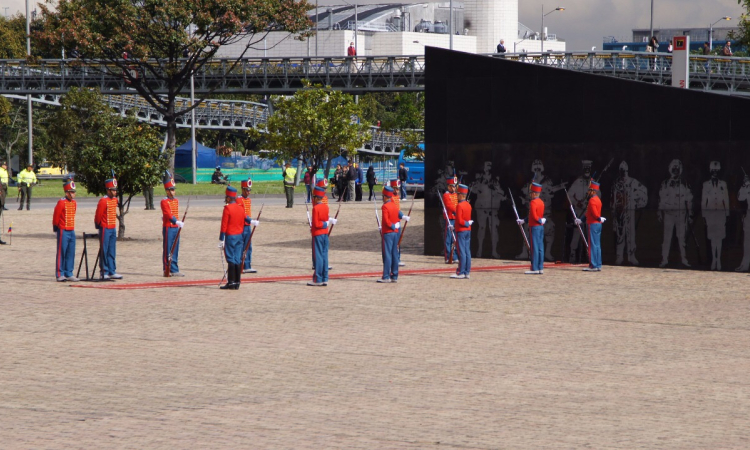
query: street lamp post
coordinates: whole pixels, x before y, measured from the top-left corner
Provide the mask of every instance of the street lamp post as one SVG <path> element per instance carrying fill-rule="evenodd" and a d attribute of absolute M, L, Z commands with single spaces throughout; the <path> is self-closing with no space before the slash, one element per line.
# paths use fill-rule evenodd
<path fill-rule="evenodd" d="M 731 17 L 727 16 L 725 16 L 711 24 L 709 28 L 710 28 L 709 33 L 709 50 L 712 51 L 713 33 L 712 34 L 713 26 L 714 25 L 723 20 L 731 20 Z"/>
<path fill-rule="evenodd" d="M 544 11 L 544 7 L 542 4 L 542 12 L 541 33 L 541 53 L 544 53 L 544 42 L 546 39 L 546 34 L 544 31 L 544 17 L 556 11 L 563 11 L 566 9 L 563 7 L 558 7 L 545 14 Z"/>
<path fill-rule="evenodd" d="M 28 131 L 28 164 L 33 166 L 33 122 L 32 113 L 33 111 L 31 95 L 27 93 L 27 109 Z M 27 39 L 26 46 L 27 56 L 31 56 L 30 33 L 30 9 L 29 0 L 26 0 L 26 31 Z"/>

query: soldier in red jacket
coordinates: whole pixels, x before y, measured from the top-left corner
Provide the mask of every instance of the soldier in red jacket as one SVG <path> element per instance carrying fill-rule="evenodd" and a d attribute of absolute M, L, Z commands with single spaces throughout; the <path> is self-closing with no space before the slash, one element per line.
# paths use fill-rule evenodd
<path fill-rule="evenodd" d="M 471 259 L 470 243 L 471 239 L 471 227 L 474 221 L 471 220 L 472 214 L 472 209 L 470 204 L 466 199 L 468 192 L 468 186 L 459 183 L 457 191 L 458 203 L 456 210 L 455 228 L 458 251 L 458 267 L 455 274 L 451 274 L 451 278 L 462 279 L 470 279 Z"/>
<path fill-rule="evenodd" d="M 313 207 L 311 221 L 312 249 L 314 264 L 314 272 L 312 281 L 307 283 L 308 286 L 327 286 L 328 278 L 328 270 L 329 230 L 330 226 L 337 223 L 337 219 L 329 217 L 329 205 L 322 200 L 326 197 L 325 188 L 316 185 L 313 191 Z"/>
<path fill-rule="evenodd" d="M 539 198 L 542 190 L 542 185 L 533 181 L 530 187 L 530 198 L 528 222 L 531 236 L 531 270 L 526 271 L 525 274 L 543 274 L 544 248 L 544 224 L 547 220 L 544 217 L 544 202 Z M 519 218 L 518 223 L 522 225 L 525 221 Z"/>
<path fill-rule="evenodd" d="M 257 273 L 257 270 L 252 268 L 252 244 L 249 243 L 252 232 L 252 227 L 260 223 L 256 220 L 251 220 L 252 224 L 245 224 L 243 234 L 243 252 L 246 247 L 247 250 L 244 261 L 244 265 L 242 269 L 242 273 Z M 242 195 L 237 198 L 237 203 L 243 206 L 246 217 L 252 217 L 251 210 L 252 201 L 249 196 L 252 188 L 252 180 L 248 179 L 241 182 Z"/>
<path fill-rule="evenodd" d="M 453 241 L 453 235 L 450 231 L 450 228 L 455 225 L 456 212 L 456 208 L 458 204 L 458 198 L 456 191 L 457 178 L 455 176 L 446 179 L 447 187 L 447 191 L 441 195 L 448 215 L 449 222 L 445 224 L 444 233 L 445 251 L 444 249 L 445 263 L 448 264 L 450 260 L 452 260 L 457 263 L 458 261 L 455 244 Z M 452 258 L 451 256 L 451 252 L 453 252 Z"/>
<path fill-rule="evenodd" d="M 63 185 L 65 197 L 59 200 L 54 209 L 52 224 L 57 237 L 56 272 L 56 278 L 58 282 L 70 281 L 75 282 L 80 280 L 73 275 L 75 256 L 76 237 L 75 234 L 75 216 L 77 208 L 77 204 L 75 200 L 76 192 L 76 187 L 74 181 L 70 180 Z"/>
<path fill-rule="evenodd" d="M 400 220 L 403 219 L 409 222 L 410 217 L 403 214 L 393 200 L 397 195 L 392 187 L 387 186 L 383 189 L 382 196 L 383 200 L 381 234 L 383 262 L 383 277 L 376 282 L 382 283 L 397 282 L 399 262 L 398 242 L 400 231 Z"/>
<path fill-rule="evenodd" d="M 95 227 L 99 230 L 100 246 L 100 271 L 102 278 L 106 280 L 113 279 L 123 279 L 122 275 L 117 274 L 116 269 L 116 244 L 117 236 L 116 232 L 117 218 L 117 211 L 118 201 L 116 197 L 118 187 L 116 178 L 105 180 L 106 196 L 102 197 L 97 205 L 94 221 L 95 221 Z"/>
<path fill-rule="evenodd" d="M 227 186 L 225 193 L 225 205 L 222 216 L 219 248 L 223 249 L 225 254 L 228 266 L 227 271 L 227 284 L 220 288 L 238 290 L 240 285 L 242 269 L 241 264 L 241 260 L 243 249 L 243 233 L 245 224 L 253 222 L 245 213 L 244 208 L 241 204 L 237 203 L 237 189 L 231 186 Z"/>
<path fill-rule="evenodd" d="M 599 197 L 600 191 L 600 183 L 591 180 L 588 192 L 588 205 L 586 211 L 586 222 L 589 234 L 589 267 L 583 269 L 583 271 L 601 271 L 602 260 L 601 253 L 601 239 L 602 225 L 607 219 L 601 216 L 602 203 Z M 581 220 L 576 218 L 575 222 L 580 225 Z"/>
<path fill-rule="evenodd" d="M 164 183 L 166 197 L 162 199 L 160 205 L 162 213 L 163 227 L 162 231 L 163 237 L 163 269 L 166 275 L 166 266 L 170 263 L 170 271 L 169 275 L 172 277 L 180 277 L 185 276 L 179 272 L 178 261 L 179 248 L 180 244 L 177 231 L 184 226 L 183 222 L 179 220 L 179 201 L 175 196 L 175 181 L 171 179 Z M 169 260 L 170 252 L 174 244 L 174 250 L 171 262 Z M 175 238 L 177 241 L 175 245 Z"/>

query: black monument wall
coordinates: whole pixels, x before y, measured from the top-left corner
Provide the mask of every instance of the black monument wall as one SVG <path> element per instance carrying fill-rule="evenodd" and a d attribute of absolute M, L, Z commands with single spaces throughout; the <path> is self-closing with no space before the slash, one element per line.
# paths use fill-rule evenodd
<path fill-rule="evenodd" d="M 528 259 L 512 208 L 511 193 L 522 217 L 527 216 L 527 188 L 534 174 L 544 187 L 542 195 L 546 208 L 545 245 L 547 260 L 586 262 L 587 257 L 572 218 L 563 187 L 567 188 L 579 214 L 590 175 L 601 180 L 604 223 L 602 235 L 603 264 L 661 265 L 666 257 L 669 267 L 690 267 L 700 269 L 749 270 L 750 254 L 750 217 L 745 218 L 750 200 L 750 181 L 742 170 L 750 170 L 750 99 L 630 81 L 433 48 L 426 48 L 426 207 L 425 254 L 442 255 L 441 207 L 435 193 L 445 191 L 444 177 L 454 173 L 471 188 L 470 201 L 473 207 L 472 254 L 476 257 Z"/>

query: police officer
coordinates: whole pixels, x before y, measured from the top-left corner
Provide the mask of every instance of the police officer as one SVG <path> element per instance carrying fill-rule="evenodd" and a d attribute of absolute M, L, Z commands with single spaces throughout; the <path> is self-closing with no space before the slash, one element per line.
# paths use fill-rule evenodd
<path fill-rule="evenodd" d="M 242 244 L 243 240 L 242 235 L 245 224 L 254 222 L 245 214 L 244 207 L 237 202 L 237 189 L 231 186 L 227 186 L 225 193 L 225 205 L 222 216 L 219 248 L 223 249 L 227 262 L 227 284 L 220 287 L 220 289 L 233 290 L 238 290 L 241 282 L 241 275 L 242 271 L 241 260 L 243 248 Z"/>
<path fill-rule="evenodd" d="M 70 281 L 74 282 L 81 281 L 73 275 L 75 256 L 76 237 L 75 232 L 75 216 L 77 208 L 77 204 L 75 200 L 76 192 L 76 187 L 74 181 L 70 180 L 63 185 L 65 197 L 59 200 L 54 209 L 52 222 L 53 230 L 56 234 L 57 242 L 56 265 L 55 275 L 58 282 Z"/>
<path fill-rule="evenodd" d="M 184 226 L 184 223 L 178 219 L 179 215 L 179 201 L 175 196 L 175 181 L 170 178 L 164 185 L 166 196 L 160 203 L 162 214 L 163 225 L 162 229 L 163 239 L 163 270 L 166 277 L 167 273 L 167 265 L 169 265 L 169 276 L 174 277 L 180 277 L 185 276 L 179 270 L 178 262 L 179 248 L 180 244 L 178 234 L 178 230 Z M 174 252 L 171 251 L 174 246 Z"/>
<path fill-rule="evenodd" d="M 32 188 L 37 182 L 37 177 L 33 171 L 33 167 L 30 163 L 27 168 L 17 174 L 18 188 L 21 193 L 20 205 L 18 210 L 23 210 L 24 199 L 26 202 L 26 209 L 30 210 L 30 203 Z"/>
<path fill-rule="evenodd" d="M 114 178 L 105 180 L 106 195 L 99 200 L 95 214 L 95 227 L 99 230 L 100 246 L 100 272 L 103 280 L 116 279 L 121 279 L 124 277 L 116 272 L 116 246 L 117 236 L 116 231 L 117 221 L 116 217 L 117 211 L 118 201 L 116 197 L 117 191 L 117 180 Z"/>
<path fill-rule="evenodd" d="M 7 165 L 4 160 L 0 165 L 0 215 L 2 215 L 2 211 L 8 209 L 5 207 L 7 195 L 7 191 L 9 179 L 9 175 L 7 169 Z"/>

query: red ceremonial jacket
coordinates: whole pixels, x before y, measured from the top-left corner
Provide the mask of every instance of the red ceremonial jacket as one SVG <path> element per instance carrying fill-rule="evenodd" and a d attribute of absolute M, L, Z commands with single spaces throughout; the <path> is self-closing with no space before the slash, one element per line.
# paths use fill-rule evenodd
<path fill-rule="evenodd" d="M 243 233 L 245 222 L 249 223 L 250 219 L 245 215 L 243 206 L 235 202 L 225 205 L 222 216 L 220 240 L 223 240 L 225 234 L 230 235 L 238 235 Z"/>
<path fill-rule="evenodd" d="M 589 200 L 588 206 L 586 210 L 586 224 L 600 223 L 602 203 L 600 198 L 597 196 L 592 196 Z"/>
<path fill-rule="evenodd" d="M 455 230 L 457 232 L 468 231 L 472 230 L 468 223 L 471 219 L 472 212 L 472 208 L 469 202 L 465 200 L 458 203 L 456 211 Z"/>
<path fill-rule="evenodd" d="M 316 236 L 328 234 L 328 224 L 326 223 L 329 219 L 329 206 L 323 203 L 319 203 L 313 206 L 312 215 L 312 222 L 311 235 Z"/>
<path fill-rule="evenodd" d="M 75 226 L 75 216 L 77 208 L 77 204 L 75 200 L 69 200 L 66 198 L 62 198 L 57 203 L 54 209 L 53 218 L 52 222 L 53 226 L 63 230 L 74 230 Z"/>
<path fill-rule="evenodd" d="M 97 204 L 94 221 L 97 228 L 108 229 L 114 229 L 116 225 L 117 197 L 110 198 L 107 196 L 102 197 Z"/>
<path fill-rule="evenodd" d="M 544 208 L 545 210 L 544 202 L 540 198 L 536 198 L 530 202 L 529 217 L 529 226 L 531 227 L 542 226 L 540 219 L 542 219 L 544 215 Z"/>
<path fill-rule="evenodd" d="M 167 198 L 162 199 L 160 204 L 163 215 L 163 227 L 170 228 L 175 228 L 177 227 L 176 223 L 178 219 L 179 213 L 179 202 L 177 198 L 171 199 Z"/>
<path fill-rule="evenodd" d="M 446 191 L 443 195 L 443 201 L 450 220 L 456 219 L 456 208 L 458 203 L 457 194 Z"/>
<path fill-rule="evenodd" d="M 400 220 L 403 215 L 399 209 L 393 198 L 392 199 L 383 204 L 381 209 L 382 213 L 382 230 L 383 234 L 400 232 L 396 229 L 394 227 L 396 223 L 400 223 Z"/>

